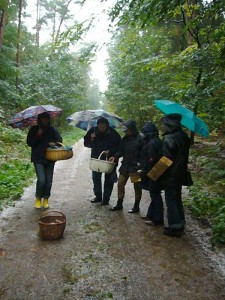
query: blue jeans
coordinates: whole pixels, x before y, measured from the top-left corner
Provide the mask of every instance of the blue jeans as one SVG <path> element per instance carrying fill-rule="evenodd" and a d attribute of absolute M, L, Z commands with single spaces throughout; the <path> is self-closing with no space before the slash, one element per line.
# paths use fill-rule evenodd
<path fill-rule="evenodd" d="M 117 180 L 116 172 L 114 171 L 110 174 L 105 174 L 104 187 L 103 194 L 102 191 L 102 173 L 98 172 L 92 171 L 92 178 L 94 186 L 93 189 L 95 195 L 97 199 L 102 200 L 105 202 L 109 202 L 112 192 L 114 184 Z"/>
<path fill-rule="evenodd" d="M 43 163 L 34 163 L 34 165 L 37 177 L 36 188 L 36 197 L 39 198 L 47 198 L 47 200 L 50 196 L 52 184 L 54 167 L 55 163 L 56 162 L 48 162 L 48 163 L 41 164 Z"/>
<path fill-rule="evenodd" d="M 167 207 L 168 222 L 169 228 L 174 229 L 182 229 L 185 223 L 185 219 L 183 205 L 182 201 L 181 194 L 182 187 L 180 186 L 178 187 L 171 187 L 165 188 L 165 199 Z"/>

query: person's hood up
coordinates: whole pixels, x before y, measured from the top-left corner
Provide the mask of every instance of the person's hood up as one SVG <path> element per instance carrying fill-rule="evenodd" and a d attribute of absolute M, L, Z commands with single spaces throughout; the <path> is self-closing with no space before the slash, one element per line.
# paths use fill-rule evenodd
<path fill-rule="evenodd" d="M 180 120 L 181 122 L 182 116 L 180 114 L 176 113 L 174 113 L 166 115 L 163 119 L 164 131 L 166 132 L 163 134 L 171 133 L 177 131 L 181 129 L 181 125 Z"/>
<path fill-rule="evenodd" d="M 134 135 L 138 134 L 138 130 L 136 126 L 136 122 L 135 121 L 130 119 L 130 120 L 127 121 L 122 124 L 122 130 L 125 131 L 128 129 L 130 129 Z"/>
<path fill-rule="evenodd" d="M 143 127 L 141 131 L 144 134 L 145 138 L 150 139 L 156 137 L 160 136 L 159 135 L 158 128 L 157 130 L 156 126 L 150 121 L 146 123 Z"/>

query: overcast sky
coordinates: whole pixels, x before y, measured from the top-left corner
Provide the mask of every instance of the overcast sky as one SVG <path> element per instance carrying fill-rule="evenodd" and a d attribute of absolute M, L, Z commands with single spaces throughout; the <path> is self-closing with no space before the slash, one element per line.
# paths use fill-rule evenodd
<path fill-rule="evenodd" d="M 90 18 L 94 16 L 95 20 L 92 27 L 89 32 L 86 36 L 84 42 L 97 42 L 100 47 L 100 49 L 97 54 L 96 61 L 92 63 L 92 77 L 99 80 L 99 85 L 102 92 L 107 88 L 106 67 L 104 62 L 108 57 L 105 44 L 109 42 L 111 37 L 107 30 L 110 22 L 108 21 L 107 11 L 117 0 L 108 0 L 102 4 L 100 0 L 86 0 L 86 2 L 82 8 L 77 5 L 72 4 L 70 7 L 71 13 L 77 21 L 83 21 Z M 27 23 L 27 26 L 31 31 L 35 24 L 36 15 L 35 10 L 35 0 L 27 0 L 28 6 L 26 10 L 32 16 Z M 43 32 L 42 30 L 40 37 L 41 42 L 46 41 L 49 37 L 48 32 Z"/>

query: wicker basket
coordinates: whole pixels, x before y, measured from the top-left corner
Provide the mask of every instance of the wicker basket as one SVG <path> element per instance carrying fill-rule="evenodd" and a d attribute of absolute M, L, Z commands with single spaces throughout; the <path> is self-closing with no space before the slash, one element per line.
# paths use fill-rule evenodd
<path fill-rule="evenodd" d="M 91 158 L 89 163 L 89 167 L 92 171 L 101 172 L 99 173 L 104 173 L 108 174 L 112 172 L 115 166 L 115 163 L 114 163 L 107 161 L 107 156 L 105 161 L 100 159 L 104 151 L 99 155 L 98 159 L 92 158 Z"/>
<path fill-rule="evenodd" d="M 140 173 L 136 172 L 137 173 L 129 173 L 129 178 L 130 176 L 131 183 L 136 183 L 141 182 L 141 180 Z"/>
<path fill-rule="evenodd" d="M 57 240 L 63 237 L 63 235 L 66 225 L 66 218 L 64 214 L 58 211 L 48 211 L 41 216 L 39 220 L 39 233 L 41 238 L 45 240 Z"/>
<path fill-rule="evenodd" d="M 73 157 L 73 150 L 69 150 L 62 148 L 65 147 L 62 143 L 56 143 L 62 146 L 59 148 L 51 149 L 53 148 L 47 148 L 46 153 L 46 159 L 52 161 L 65 160 L 69 159 Z"/>

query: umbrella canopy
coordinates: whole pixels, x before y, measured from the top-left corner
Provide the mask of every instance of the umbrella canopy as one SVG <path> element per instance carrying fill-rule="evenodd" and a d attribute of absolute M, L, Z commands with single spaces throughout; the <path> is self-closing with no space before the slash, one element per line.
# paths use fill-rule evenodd
<path fill-rule="evenodd" d="M 97 125 L 97 122 L 100 117 L 103 117 L 107 119 L 109 123 L 109 126 L 115 128 L 121 126 L 123 119 L 116 115 L 105 111 L 101 109 L 97 110 L 90 110 L 80 111 L 76 112 L 67 118 L 68 124 L 77 127 L 86 131 L 87 130 L 92 127 Z"/>
<path fill-rule="evenodd" d="M 38 106 L 32 106 L 18 113 L 10 119 L 9 124 L 10 125 L 14 128 L 28 127 L 37 123 L 37 116 L 42 113 L 44 112 L 48 112 L 51 118 L 58 116 L 62 114 L 62 109 L 54 106 L 52 105 L 40 105 Z"/>
<path fill-rule="evenodd" d="M 190 110 L 186 108 L 178 103 L 173 102 L 169 100 L 155 100 L 154 102 L 157 108 L 158 108 L 163 112 L 166 114 L 174 113 L 178 113 L 182 115 L 181 124 L 190 130 L 202 136 L 207 137 L 208 137 L 209 133 L 208 127 L 204 121 L 198 117 Z"/>

